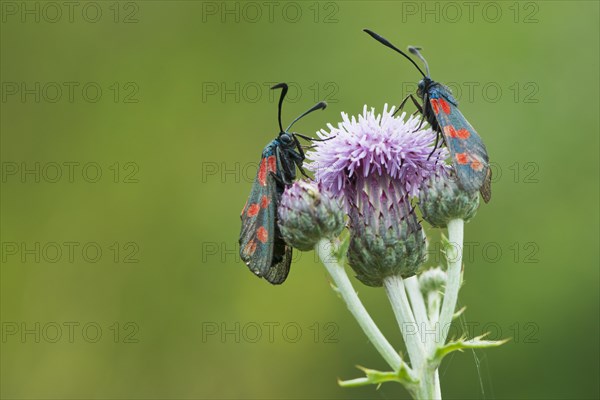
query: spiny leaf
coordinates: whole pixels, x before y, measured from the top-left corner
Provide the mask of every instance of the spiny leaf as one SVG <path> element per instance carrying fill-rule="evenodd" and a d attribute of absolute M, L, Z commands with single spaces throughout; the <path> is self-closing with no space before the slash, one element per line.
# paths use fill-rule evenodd
<path fill-rule="evenodd" d="M 459 316 L 463 314 L 466 309 L 466 305 L 459 310 L 453 314 L 453 320 L 458 318 Z M 483 336 L 485 336 L 484 334 Z"/>
<path fill-rule="evenodd" d="M 378 385 L 378 388 L 382 383 L 389 382 L 396 382 L 400 383 L 409 389 L 418 384 L 418 380 L 413 377 L 413 373 L 406 364 L 402 363 L 398 371 L 396 372 L 391 371 L 385 372 L 369 369 L 359 366 L 356 367 L 365 373 L 365 377 L 344 381 L 338 379 L 338 384 L 342 387 L 357 387 L 369 385 Z"/>
<path fill-rule="evenodd" d="M 341 298 L 341 293 L 338 287 L 332 282 L 330 282 L 330 286 L 333 291 Z"/>
<path fill-rule="evenodd" d="M 488 333 L 468 340 L 465 338 L 457 339 L 459 340 L 449 342 L 443 346 L 437 348 L 433 358 L 433 361 L 438 364 L 440 363 L 445 356 L 455 351 L 462 351 L 465 349 L 473 349 L 484 348 L 497 347 L 507 342 L 509 339 L 502 340 L 498 341 L 488 340 L 482 340 Z"/>

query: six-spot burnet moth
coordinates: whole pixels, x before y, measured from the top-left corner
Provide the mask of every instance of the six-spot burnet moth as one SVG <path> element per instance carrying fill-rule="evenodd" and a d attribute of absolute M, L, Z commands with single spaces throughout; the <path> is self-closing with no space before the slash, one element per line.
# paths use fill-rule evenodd
<path fill-rule="evenodd" d="M 459 183 L 465 191 L 472 192 L 479 190 L 486 204 L 491 198 L 491 172 L 486 148 L 478 134 L 465 118 L 459 110 L 457 100 L 453 97 L 449 88 L 431 79 L 427 62 L 416 47 L 408 47 L 409 51 L 420 59 L 425 64 L 426 74 L 422 71 L 413 59 L 393 45 L 388 40 L 365 28 L 365 32 L 384 45 L 400 53 L 410 61 L 424 77 L 418 84 L 417 95 L 424 101 L 421 106 L 411 94 L 405 97 L 400 105 L 400 111 L 409 97 L 423 116 L 421 123 L 426 120 L 437 134 L 433 152 L 437 146 L 440 134 L 449 150 Z"/>
<path fill-rule="evenodd" d="M 239 241 L 241 258 L 253 273 L 260 277 L 263 277 L 272 284 L 280 284 L 284 282 L 289 272 L 292 256 L 292 248 L 286 244 L 281 235 L 277 221 L 277 209 L 280 198 L 286 186 L 292 184 L 296 177 L 296 166 L 303 175 L 307 176 L 302 167 L 305 156 L 298 137 L 308 140 L 317 140 L 297 133 L 290 133 L 289 130 L 295 122 L 313 111 L 326 108 L 326 102 L 320 102 L 298 117 L 284 131 L 281 121 L 282 104 L 288 90 L 287 84 L 279 83 L 270 89 L 282 89 L 278 106 L 278 119 L 280 132 L 277 137 L 266 146 L 262 153 L 259 169 L 248 199 L 241 213 L 242 226 Z"/>

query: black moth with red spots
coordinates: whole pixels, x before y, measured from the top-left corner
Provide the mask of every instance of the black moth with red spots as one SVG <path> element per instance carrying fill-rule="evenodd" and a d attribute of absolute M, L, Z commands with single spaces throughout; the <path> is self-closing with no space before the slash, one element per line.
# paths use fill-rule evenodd
<path fill-rule="evenodd" d="M 326 108 L 326 102 L 320 102 L 297 118 L 284 130 L 281 123 L 281 111 L 283 101 L 288 90 L 288 86 L 284 83 L 280 83 L 270 89 L 282 89 L 278 107 L 279 135 L 263 149 L 259 169 L 248 199 L 241 213 L 242 226 L 239 241 L 241 258 L 256 276 L 262 277 L 272 284 L 282 284 L 288 276 L 292 257 L 292 248 L 286 244 L 281 235 L 277 221 L 277 208 L 285 187 L 292 184 L 296 177 L 296 167 L 305 175 L 302 165 L 305 158 L 304 152 L 298 137 L 308 140 L 316 140 L 297 133 L 290 133 L 289 130 L 296 121 L 313 111 Z"/>
<path fill-rule="evenodd" d="M 419 104 L 412 94 L 404 98 L 398 110 L 402 109 L 407 100 L 411 99 L 423 117 L 430 125 L 438 134 L 433 152 L 437 146 L 440 134 L 450 152 L 452 162 L 457 174 L 459 184 L 465 191 L 472 192 L 479 190 L 486 204 L 491 198 L 491 172 L 487 150 L 480 137 L 458 109 L 458 103 L 446 86 L 434 81 L 430 77 L 428 64 L 419 52 L 419 48 L 409 47 L 409 51 L 420 59 L 425 64 L 426 72 L 425 74 L 413 59 L 379 35 L 367 29 L 363 30 L 381 43 L 405 56 L 419 71 L 424 76 L 418 85 L 417 94 L 423 102 Z"/>

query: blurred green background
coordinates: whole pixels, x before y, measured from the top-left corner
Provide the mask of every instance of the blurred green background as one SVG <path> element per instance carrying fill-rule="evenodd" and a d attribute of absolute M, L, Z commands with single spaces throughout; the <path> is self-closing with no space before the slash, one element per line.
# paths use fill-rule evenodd
<path fill-rule="evenodd" d="M 369 27 L 400 46 L 422 45 L 434 79 L 451 85 L 461 102 L 461 109 L 484 139 L 494 165 L 493 199 L 466 228 L 466 242 L 471 242 L 460 303 L 468 306 L 462 326 L 477 335 L 490 330 L 492 339 L 513 338 L 503 347 L 475 353 L 460 353 L 444 362 L 440 374 L 445 398 L 597 398 L 599 369 L 598 262 L 599 2 L 592 1 L 502 2 L 375 2 L 359 1 L 270 3 L 168 1 L 43 3 L 3 1 L 1 31 L 1 156 L 2 160 L 1 225 L 1 398 L 248 398 L 307 399 L 409 398 L 402 386 L 389 384 L 379 388 L 341 389 L 335 381 L 359 376 L 357 364 L 379 369 L 387 368 L 329 286 L 327 275 L 312 253 L 297 253 L 288 280 L 278 288 L 254 277 L 237 256 L 240 211 L 249 192 L 262 148 L 277 134 L 276 101 L 267 86 L 284 80 L 293 86 L 284 107 L 284 124 L 321 98 L 329 101 L 328 110 L 311 115 L 295 127 L 309 136 L 329 122 L 336 124 L 342 111 L 357 115 L 365 103 L 380 110 L 384 103 L 397 104 L 406 92 L 413 91 L 420 75 L 406 60 L 372 40 L 360 30 Z M 355 281 L 359 294 L 390 340 L 401 349 L 401 338 L 383 290 L 364 287 Z M 440 232 L 429 230 L 433 250 Z"/>

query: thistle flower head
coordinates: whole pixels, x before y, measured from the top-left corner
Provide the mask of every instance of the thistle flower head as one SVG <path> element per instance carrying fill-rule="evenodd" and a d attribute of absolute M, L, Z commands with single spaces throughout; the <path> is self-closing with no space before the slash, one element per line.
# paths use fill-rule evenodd
<path fill-rule="evenodd" d="M 344 227 L 344 216 L 341 202 L 334 198 L 328 193 L 322 190 L 318 183 L 301 180 L 286 188 L 282 196 L 278 209 L 278 216 L 281 233 L 285 241 L 290 245 L 300 250 L 306 251 L 312 249 L 321 238 L 338 236 Z"/>
<path fill-rule="evenodd" d="M 466 192 L 459 186 L 455 172 L 449 174 L 439 175 L 432 175 L 424 182 L 423 187 L 419 194 L 419 207 L 425 220 L 433 226 L 442 228 L 446 227 L 449 221 L 453 219 L 462 219 L 467 222 L 476 215 L 479 204 L 479 196 L 477 192 L 473 193 Z"/>
<path fill-rule="evenodd" d="M 435 139 L 435 132 L 430 129 L 423 129 L 415 132 L 421 122 L 420 118 L 412 116 L 405 120 L 406 112 L 399 117 L 394 117 L 394 106 L 389 111 L 386 103 L 381 114 L 376 114 L 374 109 L 368 110 L 366 104 L 359 118 L 342 113 L 342 119 L 337 128 L 328 123 L 329 132 L 322 130 L 317 133 L 321 139 L 328 139 L 322 142 L 316 142 L 315 149 L 307 154 L 307 158 L 313 161 L 306 166 L 315 173 L 316 179 L 322 183 L 324 188 L 336 195 L 343 195 L 354 177 L 358 175 L 365 177 L 375 174 L 380 175 L 384 173 L 400 183 L 404 192 L 411 196 L 416 196 L 423 181 L 435 172 L 443 174 L 449 169 L 443 161 L 447 156 L 447 149 L 439 148 L 431 155 L 432 145 Z"/>
<path fill-rule="evenodd" d="M 432 152 L 436 133 L 430 129 L 417 130 L 421 122 L 420 118 L 410 117 L 405 121 L 405 112 L 399 117 L 393 116 L 394 108 L 390 109 L 385 105 L 382 114 L 376 114 L 374 109 L 368 110 L 366 105 L 358 118 L 342 113 L 342 121 L 336 128 L 329 124 L 329 132 L 322 130 L 317 134 L 326 141 L 316 142 L 315 149 L 306 155 L 312 161 L 308 166 L 325 189 L 340 197 L 344 197 L 350 220 L 349 226 L 351 234 L 348 256 L 349 263 L 363 283 L 372 286 L 381 286 L 386 276 L 397 275 L 408 277 L 414 275 L 426 258 L 426 238 L 410 203 L 410 197 L 418 195 L 424 181 L 432 174 L 447 175 L 447 167 L 444 161 L 447 155 L 447 149 L 439 148 Z"/>

